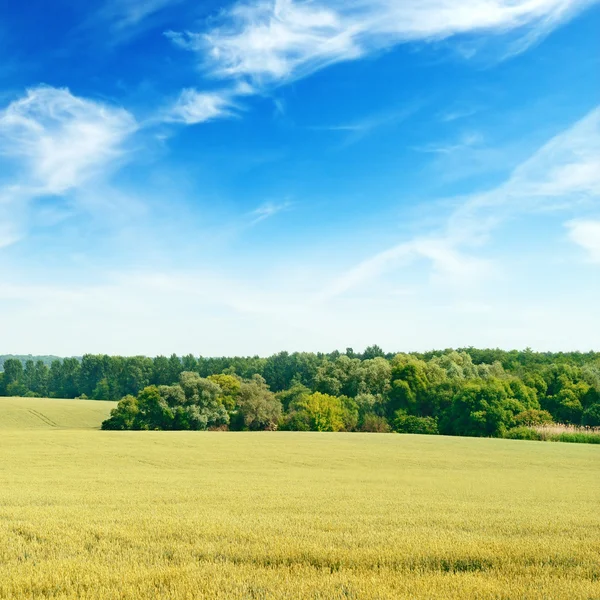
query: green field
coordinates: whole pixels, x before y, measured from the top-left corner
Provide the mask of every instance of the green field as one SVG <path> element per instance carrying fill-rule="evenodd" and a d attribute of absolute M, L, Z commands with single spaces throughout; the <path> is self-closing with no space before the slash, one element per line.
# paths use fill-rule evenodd
<path fill-rule="evenodd" d="M 59 427 L 99 427 L 101 402 L 5 399 L 0 401 L 0 593 L 0 598 L 327 599 L 470 598 L 600 599 L 600 447 L 587 445 L 386 434 L 127 432 L 55 429 Z M 40 412 L 45 418 L 27 417 L 29 410 Z"/>

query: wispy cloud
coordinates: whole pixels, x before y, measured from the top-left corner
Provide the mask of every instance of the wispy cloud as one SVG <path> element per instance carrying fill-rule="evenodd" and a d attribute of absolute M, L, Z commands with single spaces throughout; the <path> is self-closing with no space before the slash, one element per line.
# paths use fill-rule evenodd
<path fill-rule="evenodd" d="M 98 27 L 98 23 L 111 29 L 111 35 L 108 41 L 112 44 L 117 44 L 127 40 L 152 26 L 158 26 L 161 21 L 161 17 L 167 15 L 167 9 L 183 3 L 185 0 L 104 0 L 99 10 L 95 12 L 83 26 L 85 28 Z"/>
<path fill-rule="evenodd" d="M 344 135 L 343 147 L 348 146 L 357 142 L 378 130 L 387 127 L 395 125 L 406 120 L 418 111 L 421 105 L 415 102 L 414 104 L 398 110 L 377 112 L 357 120 L 345 123 L 310 127 L 310 129 L 317 131 L 324 131 L 337 132 Z"/>
<path fill-rule="evenodd" d="M 74 96 L 69 90 L 50 87 L 38 87 L 28 90 L 25 96 L 11 103 L 0 112 L 0 158 L 5 168 L 11 175 L 0 190 L 0 204 L 8 214 L 14 215 L 4 226 L 12 231 L 11 242 L 18 237 L 17 231 L 31 200 L 45 196 L 65 196 L 100 176 L 105 177 L 108 170 L 126 156 L 125 143 L 138 127 L 135 120 L 128 111 L 95 101 Z"/>
<path fill-rule="evenodd" d="M 249 218 L 250 218 L 249 225 L 255 225 L 265 220 L 270 218 L 283 211 L 289 210 L 293 203 L 289 201 L 285 201 L 280 203 L 271 202 L 267 202 L 263 204 L 250 213 Z"/>
<path fill-rule="evenodd" d="M 499 187 L 484 193 L 457 200 L 456 207 L 439 233 L 424 237 L 417 237 L 398 244 L 364 260 L 335 279 L 323 292 L 323 299 L 339 295 L 389 271 L 410 263 L 420 258 L 431 261 L 435 276 L 461 283 L 486 273 L 488 265 L 474 253 L 474 249 L 481 247 L 501 224 L 520 215 L 575 208 L 579 204 L 598 200 L 600 196 L 600 108 L 596 108 L 568 130 L 556 136 L 513 172 L 510 178 Z M 571 238 L 589 251 L 594 260 L 597 256 L 598 222 L 576 221 L 571 224 Z"/>
<path fill-rule="evenodd" d="M 481 145 L 484 140 L 483 136 L 478 132 L 469 132 L 463 134 L 458 141 L 450 143 L 433 143 L 415 149 L 416 150 L 427 153 L 446 155 L 461 153 L 468 149 Z"/>
<path fill-rule="evenodd" d="M 326 2 L 283 0 L 257 0 L 253 2 L 239 2 L 222 14 L 218 25 L 204 31 L 171 33 L 171 39 L 180 46 L 198 53 L 204 66 L 215 76 L 223 78 L 247 78 L 262 85 L 293 80 L 311 73 L 333 63 L 355 59 L 400 43 L 420 40 L 433 41 L 464 34 L 504 34 L 513 30 L 520 40 L 514 51 L 519 52 L 596 0 L 480 0 L 466 4 L 460 0 L 333 0 Z"/>
<path fill-rule="evenodd" d="M 180 122 L 188 125 L 201 123 L 225 117 L 233 117 L 236 113 L 236 106 L 232 98 L 232 94 L 227 92 L 200 92 L 194 89 L 184 89 L 178 99 L 168 111 L 165 117 L 165 121 Z"/>
<path fill-rule="evenodd" d="M 480 107 L 473 106 L 471 107 L 456 108 L 447 110 L 439 114 L 438 117 L 441 121 L 447 123 L 467 118 L 476 114 L 480 111 Z"/>
<path fill-rule="evenodd" d="M 585 219 L 574 220 L 567 223 L 568 230 L 570 239 L 586 251 L 590 261 L 596 263 L 600 263 L 600 220 Z"/>
<path fill-rule="evenodd" d="M 102 13 L 105 18 L 111 21 L 116 29 L 125 29 L 130 27 L 139 25 L 142 21 L 154 14 L 170 6 L 180 3 L 183 0 L 108 0 L 103 7 Z"/>
<path fill-rule="evenodd" d="M 164 33 L 176 46 L 196 53 L 205 72 L 216 78 L 234 82 L 235 88 L 226 87 L 221 91 L 209 93 L 195 92 L 200 102 L 199 119 L 195 117 L 195 100 L 180 99 L 172 109 L 175 120 L 190 124 L 202 121 L 205 114 L 224 117 L 234 114 L 224 103 L 217 109 L 215 101 L 232 101 L 236 95 L 248 95 L 302 78 L 332 64 L 357 59 L 398 44 L 416 41 L 437 41 L 467 34 L 483 36 L 512 34 L 507 55 L 521 52 L 582 10 L 600 0 L 477 0 L 466 5 L 460 0 L 332 0 L 325 2 L 314 0 L 242 0 L 222 12 L 202 31 L 168 31 Z M 352 132 L 349 143 L 362 137 L 378 123 L 365 124 L 350 124 L 343 127 Z M 162 4 L 167 0 L 156 0 L 149 5 Z"/>

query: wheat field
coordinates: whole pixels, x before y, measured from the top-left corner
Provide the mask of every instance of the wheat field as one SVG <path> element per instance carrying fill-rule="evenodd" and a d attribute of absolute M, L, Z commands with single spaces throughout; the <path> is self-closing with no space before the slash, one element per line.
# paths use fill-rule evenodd
<path fill-rule="evenodd" d="M 0 431 L 0 598 L 111 599 L 409 599 L 600 599 L 600 448 L 587 445 L 383 434 L 132 432 L 104 432 L 93 429 L 20 428 L 14 425 Z M 80 400 L 90 411 L 98 406 Z"/>
<path fill-rule="evenodd" d="M 112 409 L 116 406 L 115 402 L 108 401 L 51 399 L 45 398 L 0 397 L 0 429 L 54 429 L 58 428 L 69 429 L 82 429 L 99 428 L 102 421 L 108 417 Z"/>

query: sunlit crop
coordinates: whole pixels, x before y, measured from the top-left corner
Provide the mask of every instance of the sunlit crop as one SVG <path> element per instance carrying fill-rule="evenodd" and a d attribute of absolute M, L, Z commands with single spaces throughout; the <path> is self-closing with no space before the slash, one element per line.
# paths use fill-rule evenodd
<path fill-rule="evenodd" d="M 106 432 L 94 430 L 21 429 L 16 425 L 0 431 L 0 598 L 121 599 L 397 599 L 591 599 L 600 597 L 600 447 L 592 445 L 560 444 L 493 439 L 376 434 L 268 432 L 254 433 L 193 432 Z"/>

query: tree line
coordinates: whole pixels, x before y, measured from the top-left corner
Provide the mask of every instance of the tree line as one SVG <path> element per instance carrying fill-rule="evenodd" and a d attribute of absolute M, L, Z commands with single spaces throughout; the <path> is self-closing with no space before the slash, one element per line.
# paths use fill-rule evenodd
<path fill-rule="evenodd" d="M 41 360 L 8 358 L 0 375 L 0 395 L 37 396 L 121 400 L 103 426 L 107 429 L 192 429 L 356 431 L 399 432 L 478 436 L 503 436 L 522 427 L 554 422 L 600 427 L 600 353 L 535 353 L 530 350 L 516 351 L 465 349 L 406 354 L 387 354 L 375 345 L 358 354 L 348 348 L 345 353 L 281 353 L 268 357 L 231 357 L 211 358 L 191 356 L 125 357 L 98 355 L 53 360 L 49 366 Z"/>

